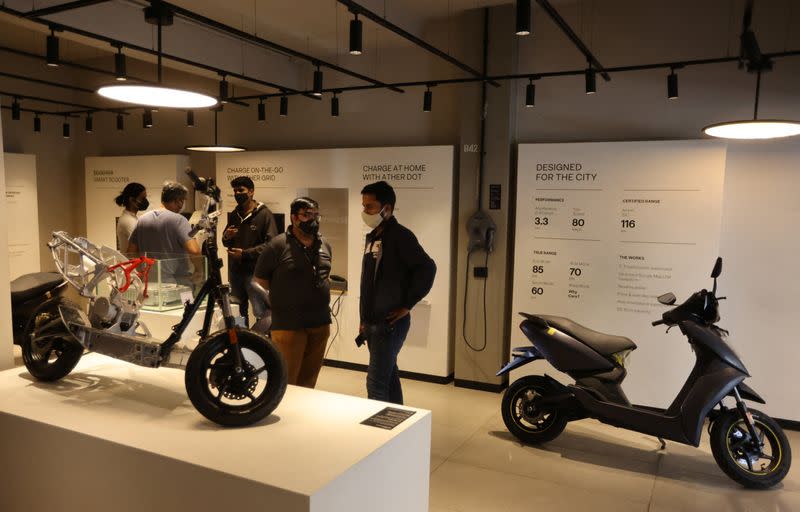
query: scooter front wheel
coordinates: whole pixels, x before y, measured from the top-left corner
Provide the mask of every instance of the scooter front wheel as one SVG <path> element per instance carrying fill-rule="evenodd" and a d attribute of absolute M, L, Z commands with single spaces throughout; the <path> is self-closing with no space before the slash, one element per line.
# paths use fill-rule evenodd
<path fill-rule="evenodd" d="M 34 378 L 44 381 L 56 381 L 70 373 L 82 356 L 84 349 L 72 335 L 64 324 L 58 307 L 76 307 L 60 297 L 43 303 L 34 310 L 26 324 L 21 342 L 21 348 L 24 364 Z"/>
<path fill-rule="evenodd" d="M 223 426 L 244 426 L 252 424 L 266 417 L 280 404 L 287 386 L 287 373 L 285 363 L 279 351 L 266 337 L 252 331 L 236 329 L 237 342 L 242 354 L 241 372 L 236 372 L 234 347 L 231 343 L 227 331 L 216 332 L 199 344 L 188 360 L 185 375 L 185 383 L 188 396 L 197 410 L 208 419 Z"/>
<path fill-rule="evenodd" d="M 787 437 L 776 421 L 760 411 L 749 409 L 758 439 L 753 439 L 745 422 L 738 410 L 729 410 L 723 413 L 715 420 L 710 433 L 710 443 L 715 460 L 721 469 L 732 479 L 748 488 L 765 489 L 772 487 L 782 481 L 788 472 L 791 464 L 791 450 Z"/>
<path fill-rule="evenodd" d="M 564 429 L 568 421 L 564 411 L 554 407 L 535 407 L 534 400 L 539 397 L 552 393 L 552 389 L 544 378 L 539 376 L 527 376 L 516 381 L 505 391 L 502 402 L 502 415 L 505 425 L 512 434 L 523 442 L 530 444 L 544 443 L 555 439 Z"/>

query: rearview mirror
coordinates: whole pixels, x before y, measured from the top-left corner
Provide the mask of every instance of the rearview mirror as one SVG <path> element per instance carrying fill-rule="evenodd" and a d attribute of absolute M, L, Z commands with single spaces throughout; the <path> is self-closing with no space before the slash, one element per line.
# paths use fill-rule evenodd
<path fill-rule="evenodd" d="M 722 269 L 722 258 L 718 257 L 716 261 L 710 277 L 715 279 L 719 277 L 721 273 Z"/>
<path fill-rule="evenodd" d="M 675 296 L 672 292 L 670 292 L 662 295 L 657 298 L 658 302 L 665 305 L 671 305 L 675 304 L 676 300 L 677 300 Z"/>

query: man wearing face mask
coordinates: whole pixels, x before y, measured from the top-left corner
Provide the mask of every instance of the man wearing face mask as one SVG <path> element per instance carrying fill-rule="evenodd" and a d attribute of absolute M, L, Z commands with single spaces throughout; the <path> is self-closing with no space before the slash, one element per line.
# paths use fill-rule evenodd
<path fill-rule="evenodd" d="M 259 257 L 255 270 L 255 281 L 269 291 L 272 311 L 272 340 L 281 352 L 287 364 L 288 383 L 311 388 L 315 386 L 323 360 L 331 325 L 329 279 L 332 255 L 330 245 L 319 234 L 319 207 L 316 201 L 307 197 L 299 197 L 292 202 L 290 208 L 291 225 L 287 231 L 270 240 Z"/>
<path fill-rule="evenodd" d="M 417 303 L 428 294 L 432 287 L 436 272 L 436 265 L 420 245 L 415 235 L 407 228 L 398 223 L 393 214 L 397 196 L 392 187 L 383 180 L 366 186 L 362 191 L 362 219 L 372 230 L 366 237 L 364 256 L 362 262 L 360 311 L 361 325 L 357 343 L 367 342 L 370 355 L 367 378 L 368 398 L 400 404 L 404 403 L 397 362 L 397 358 L 410 328 L 410 312 Z"/>
<path fill-rule="evenodd" d="M 230 181 L 237 207 L 228 216 L 227 224 L 223 233 L 223 245 L 228 248 L 228 277 L 232 294 L 239 299 L 240 309 L 248 326 L 248 302 L 251 306 L 257 321 L 268 314 L 268 306 L 263 297 L 254 290 L 251 284 L 256 263 L 260 254 L 268 242 L 277 235 L 277 227 L 272 213 L 268 207 L 254 199 L 254 184 L 250 177 L 240 176 Z"/>

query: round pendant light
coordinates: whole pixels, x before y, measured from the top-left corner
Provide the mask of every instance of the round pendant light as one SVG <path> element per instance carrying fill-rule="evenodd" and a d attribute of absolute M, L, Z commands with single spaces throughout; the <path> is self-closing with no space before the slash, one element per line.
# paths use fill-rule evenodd
<path fill-rule="evenodd" d="M 225 153 L 246 151 L 246 148 L 240 146 L 222 145 L 218 144 L 218 114 L 221 108 L 214 111 L 214 144 L 212 145 L 203 144 L 186 146 L 185 149 L 189 151 L 202 152 Z"/>
<path fill-rule="evenodd" d="M 742 140 L 761 140 L 794 136 L 800 135 L 800 122 L 790 120 L 768 119 L 758 119 L 758 113 L 761 78 L 761 71 L 759 68 L 757 75 L 754 115 L 752 120 L 739 120 L 713 124 L 703 128 L 703 132 L 710 136 L 720 138 Z"/>
<path fill-rule="evenodd" d="M 212 107 L 218 103 L 216 99 L 211 96 L 186 90 L 157 86 L 120 84 L 102 87 L 97 91 L 101 96 L 118 101 L 144 106 L 187 109 Z"/>

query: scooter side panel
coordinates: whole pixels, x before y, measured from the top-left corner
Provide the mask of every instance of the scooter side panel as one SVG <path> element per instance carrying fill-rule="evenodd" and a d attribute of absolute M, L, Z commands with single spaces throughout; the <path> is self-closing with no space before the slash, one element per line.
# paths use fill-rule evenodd
<path fill-rule="evenodd" d="M 543 329 L 533 322 L 526 320 L 521 323 L 520 328 L 546 360 L 558 370 L 566 373 L 573 372 L 606 371 L 613 369 L 613 364 L 605 358 L 584 344 L 572 337 L 554 328 Z"/>
<path fill-rule="evenodd" d="M 683 420 L 683 428 L 689 441 L 695 446 L 699 446 L 702 430 L 705 420 L 709 413 L 733 388 L 745 379 L 747 375 L 739 370 L 726 365 L 719 364 L 718 367 L 698 378 L 687 395 L 681 407 L 681 412 L 680 416 Z"/>

